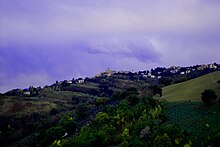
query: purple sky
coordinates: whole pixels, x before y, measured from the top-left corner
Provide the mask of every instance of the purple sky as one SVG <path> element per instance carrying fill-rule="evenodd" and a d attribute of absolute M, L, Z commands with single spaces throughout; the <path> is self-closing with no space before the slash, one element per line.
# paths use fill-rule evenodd
<path fill-rule="evenodd" d="M 183 66 L 206 63 L 220 62 L 220 0 L 116 0 L 0 0 L 0 93 L 13 88 L 22 88 L 32 85 L 36 86 L 41 85 L 50 84 L 58 80 L 71 79 L 74 77 L 79 77 L 92 76 L 110 67 L 115 70 L 143 70 L 158 66 L 164 66 L 179 65 Z"/>

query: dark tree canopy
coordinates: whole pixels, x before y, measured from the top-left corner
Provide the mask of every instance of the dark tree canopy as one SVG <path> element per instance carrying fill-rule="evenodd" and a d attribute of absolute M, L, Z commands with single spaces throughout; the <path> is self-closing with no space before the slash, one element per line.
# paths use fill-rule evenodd
<path fill-rule="evenodd" d="M 167 86 L 171 84 L 172 80 L 171 78 L 167 77 L 163 77 L 159 79 L 159 81 L 162 85 Z"/>
<path fill-rule="evenodd" d="M 150 87 L 152 90 L 154 95 L 159 94 L 161 98 L 162 96 L 162 88 L 160 86 L 156 85 Z"/>
<path fill-rule="evenodd" d="M 210 105 L 211 104 L 213 100 L 217 99 L 217 96 L 214 90 L 209 89 L 205 89 L 207 90 L 203 90 L 205 91 L 201 93 L 201 98 L 204 103 L 208 105 Z"/>

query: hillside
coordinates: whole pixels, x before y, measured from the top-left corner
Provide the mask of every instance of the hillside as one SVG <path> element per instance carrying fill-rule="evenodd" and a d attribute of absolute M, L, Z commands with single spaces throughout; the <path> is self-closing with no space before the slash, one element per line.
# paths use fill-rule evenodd
<path fill-rule="evenodd" d="M 195 87 L 188 89 L 195 94 L 198 87 L 205 87 L 217 89 L 218 87 L 216 82 L 220 79 L 220 72 L 213 72 L 220 69 L 220 65 L 210 64 L 209 66 L 199 65 L 188 67 L 156 68 L 149 71 L 129 72 L 125 72 L 121 71 L 117 72 L 109 70 L 93 77 L 84 79 L 80 78 L 71 80 L 57 81 L 51 85 L 43 87 L 44 88 L 31 86 L 25 89 L 14 89 L 0 95 L 0 146 L 99 146 L 159 146 L 162 144 L 165 146 L 182 146 L 191 144 L 189 141 L 189 137 L 194 145 L 202 143 L 198 141 L 201 139 L 205 145 L 210 143 L 210 140 L 206 140 L 208 134 L 216 134 L 216 130 L 220 132 L 219 122 L 220 114 L 219 106 L 216 102 L 215 106 L 203 107 L 202 103 L 187 102 L 175 103 L 168 101 L 168 103 L 162 103 L 152 97 L 161 95 L 161 86 L 176 83 L 194 78 L 193 80 L 172 86 L 176 87 L 163 95 L 169 95 L 169 93 L 176 92 L 181 85 L 189 82 L 181 92 L 185 92 L 187 87 Z M 210 132 L 202 129 L 207 122 L 215 132 Z M 198 129 L 207 133 L 203 136 L 197 135 Z M 218 136 L 212 136 L 211 138 L 220 140 Z M 202 74 L 207 76 L 200 77 Z M 191 129 L 186 128 L 190 125 Z M 195 122 L 198 122 L 195 127 Z"/>
<path fill-rule="evenodd" d="M 217 71 L 185 82 L 164 87 L 163 90 L 163 98 L 167 100 L 167 102 L 164 106 L 165 113 L 168 119 L 171 124 L 173 123 L 178 125 L 183 129 L 190 133 L 191 139 L 189 139 L 193 142 L 193 146 L 205 146 L 204 144 L 207 137 L 213 138 L 216 134 L 215 130 L 219 130 L 220 126 L 219 127 L 220 121 L 220 108 L 218 103 L 216 102 L 212 105 L 208 106 L 204 105 L 201 101 L 201 92 L 205 89 L 209 88 L 210 89 L 214 89 L 217 94 L 220 98 L 220 86 L 217 82 L 220 78 L 220 71 Z M 208 141 L 210 145 L 211 141 Z"/>
<path fill-rule="evenodd" d="M 216 72 L 211 73 L 198 78 L 194 79 L 184 82 L 168 86 L 164 87 L 163 90 L 163 98 L 169 101 L 169 102 L 178 101 L 183 101 L 187 100 L 196 101 L 201 101 L 201 92 L 205 89 L 214 89 L 219 98 L 220 96 L 220 86 L 217 82 L 219 79 L 220 81 L 220 71 L 216 71 Z"/>

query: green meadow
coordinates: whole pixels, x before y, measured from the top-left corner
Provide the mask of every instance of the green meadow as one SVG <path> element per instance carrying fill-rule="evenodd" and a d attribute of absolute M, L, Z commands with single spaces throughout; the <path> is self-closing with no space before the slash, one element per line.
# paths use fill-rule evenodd
<path fill-rule="evenodd" d="M 219 98 L 220 96 L 220 84 L 217 83 L 218 80 L 220 80 L 220 71 L 217 71 L 203 76 L 198 78 L 194 79 L 184 82 L 168 86 L 164 87 L 163 90 L 163 98 L 168 101 L 170 102 L 179 101 L 185 101 L 187 100 L 194 101 L 198 102 L 201 101 L 201 92 L 205 90 L 206 89 L 211 89 L 215 91 Z"/>

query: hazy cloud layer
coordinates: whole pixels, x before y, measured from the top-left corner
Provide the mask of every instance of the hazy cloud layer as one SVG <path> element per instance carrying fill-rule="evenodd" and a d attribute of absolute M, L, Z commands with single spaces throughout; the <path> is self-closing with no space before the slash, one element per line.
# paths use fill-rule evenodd
<path fill-rule="evenodd" d="M 219 62 L 220 46 L 220 2 L 217 0 L 186 0 L 182 1 L 172 0 L 140 0 L 136 1 L 132 0 L 47 0 L 0 0 L 0 92 L 13 88 L 20 87 L 25 87 L 31 85 L 41 85 L 48 84 L 56 80 L 62 80 L 82 76 L 91 76 L 109 67 L 118 70 L 139 70 L 148 69 L 155 66 L 187 65 L 214 62 Z"/>

